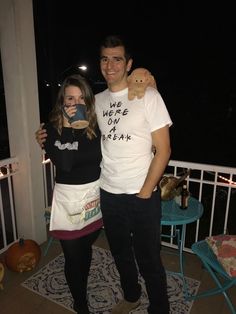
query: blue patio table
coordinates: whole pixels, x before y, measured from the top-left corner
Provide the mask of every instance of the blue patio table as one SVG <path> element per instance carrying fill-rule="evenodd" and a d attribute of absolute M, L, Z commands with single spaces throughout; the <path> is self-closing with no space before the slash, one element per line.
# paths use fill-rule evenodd
<path fill-rule="evenodd" d="M 189 197 L 188 206 L 186 209 L 181 209 L 179 204 L 175 200 L 175 199 L 167 201 L 161 201 L 162 208 L 162 212 L 161 225 L 164 226 L 173 226 L 174 230 L 173 234 L 163 234 L 160 236 L 171 238 L 176 238 L 178 247 L 179 261 L 180 271 L 174 274 L 180 275 L 183 281 L 183 287 L 184 297 L 187 298 L 188 294 L 187 286 L 184 275 L 183 251 L 186 231 L 186 225 L 196 221 L 202 216 L 203 212 L 203 204 L 193 197 Z"/>

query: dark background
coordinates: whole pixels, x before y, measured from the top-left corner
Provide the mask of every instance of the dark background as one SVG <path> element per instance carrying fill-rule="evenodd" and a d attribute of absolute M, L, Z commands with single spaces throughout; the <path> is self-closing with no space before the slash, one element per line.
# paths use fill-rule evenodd
<path fill-rule="evenodd" d="M 68 0 L 63 2 L 51 0 L 33 0 L 34 11 L 39 90 L 40 110 L 41 121 L 46 121 L 55 99 L 58 88 L 58 83 L 67 75 L 77 71 L 75 65 L 85 64 L 89 67 L 86 75 L 93 87 L 95 92 L 105 88 L 99 69 L 98 47 L 101 40 L 105 36 L 111 34 L 120 34 L 127 38 L 134 52 L 134 67 L 144 67 L 150 70 L 156 79 L 158 88 L 165 102 L 174 123 L 171 129 L 172 151 L 171 159 L 229 166 L 236 167 L 236 133 L 235 129 L 236 113 L 236 88 L 235 33 L 236 29 L 234 11 L 230 4 L 226 2 L 219 4 L 206 2 L 178 1 L 168 1 L 156 2 L 154 8 L 149 2 L 139 5 L 135 2 L 85 2 Z"/>

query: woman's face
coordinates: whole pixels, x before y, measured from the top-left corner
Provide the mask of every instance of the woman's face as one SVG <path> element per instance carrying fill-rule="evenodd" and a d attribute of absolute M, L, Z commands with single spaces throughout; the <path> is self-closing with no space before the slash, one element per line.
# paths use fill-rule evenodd
<path fill-rule="evenodd" d="M 71 86 L 73 85 L 66 87 L 65 90 L 64 103 L 66 106 L 67 107 L 74 106 L 76 104 L 84 104 L 85 106 L 84 98 L 81 91 L 77 86 Z"/>

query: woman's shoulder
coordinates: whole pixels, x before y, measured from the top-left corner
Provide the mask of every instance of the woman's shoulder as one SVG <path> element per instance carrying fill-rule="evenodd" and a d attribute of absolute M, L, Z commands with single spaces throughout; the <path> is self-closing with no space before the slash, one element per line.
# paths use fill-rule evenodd
<path fill-rule="evenodd" d="M 47 134 L 54 134 L 58 133 L 56 129 L 51 122 L 48 122 L 44 124 L 43 128 L 46 129 Z"/>
<path fill-rule="evenodd" d="M 99 129 L 98 125 L 96 125 L 93 130 L 95 135 L 92 137 L 92 140 L 96 142 L 99 141 L 100 141 L 101 135 L 100 129 Z"/>
<path fill-rule="evenodd" d="M 43 127 L 44 128 L 48 130 L 50 130 L 55 129 L 51 122 L 46 122 Z"/>
<path fill-rule="evenodd" d="M 98 123 L 95 128 L 95 132 L 97 137 L 100 137 L 101 136 L 101 132 L 98 126 Z"/>

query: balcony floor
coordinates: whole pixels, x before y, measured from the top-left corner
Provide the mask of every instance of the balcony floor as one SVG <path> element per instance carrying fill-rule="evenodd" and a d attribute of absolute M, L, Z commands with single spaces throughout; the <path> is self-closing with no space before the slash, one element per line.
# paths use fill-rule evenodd
<path fill-rule="evenodd" d="M 16 273 L 5 270 L 5 275 L 3 281 L 3 290 L 0 290 L 0 310 L 1 314 L 19 313 L 30 314 L 71 314 L 72 312 L 28 290 L 21 286 L 20 284 L 29 277 L 32 276 L 33 272 L 20 273 Z M 223 296 L 215 296 L 213 297 L 204 298 L 194 301 L 191 311 L 191 314 L 212 314 L 230 314 L 230 313 Z M 215 286 L 211 278 L 202 267 L 200 261 L 193 254 L 185 253 L 185 272 L 186 276 L 199 280 L 201 283 L 199 291 L 205 290 L 203 289 Z M 162 254 L 163 262 L 167 270 L 176 271 L 178 270 L 178 257 L 173 254 L 168 254 L 169 249 L 163 247 Z M 59 242 L 54 241 L 50 248 L 46 257 L 42 256 L 42 257 L 36 271 L 55 257 L 61 252 L 61 250 Z M 104 248 L 108 248 L 105 236 L 102 234 L 94 245 L 96 245 Z M 236 303 L 236 286 L 230 290 L 230 295 L 235 305 Z M 45 242 L 42 246 L 42 251 L 45 249 Z M 3 256 L 0 256 L 0 261 L 3 260 Z"/>

